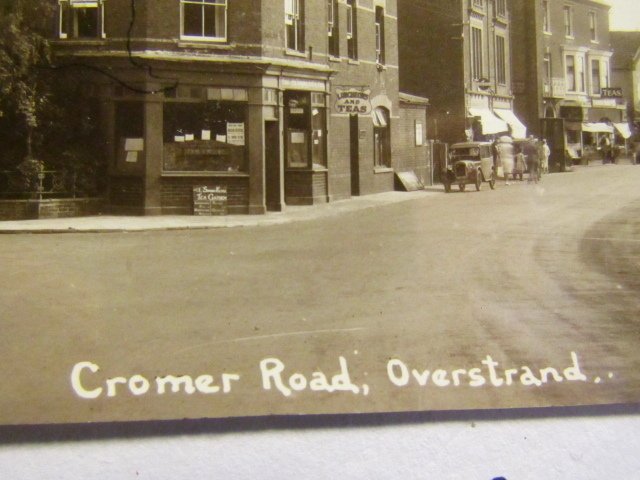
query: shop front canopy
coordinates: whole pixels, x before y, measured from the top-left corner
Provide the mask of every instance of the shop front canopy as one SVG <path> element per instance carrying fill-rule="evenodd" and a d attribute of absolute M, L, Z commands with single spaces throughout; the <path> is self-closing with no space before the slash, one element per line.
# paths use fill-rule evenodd
<path fill-rule="evenodd" d="M 480 120 L 482 128 L 482 135 L 488 135 L 495 134 L 504 132 L 508 132 L 509 129 L 507 123 L 494 115 L 492 111 L 487 108 L 468 108 L 471 117 L 480 117 Z"/>
<path fill-rule="evenodd" d="M 613 123 L 614 127 L 625 140 L 629 139 L 631 136 L 631 131 L 628 123 Z"/>
<path fill-rule="evenodd" d="M 511 129 L 511 133 L 513 138 L 522 139 L 526 138 L 527 130 L 526 126 L 523 124 L 511 110 L 501 109 L 494 109 L 494 111 L 497 115 L 499 117 L 507 123 Z"/>
<path fill-rule="evenodd" d="M 599 122 L 594 123 L 582 123 L 582 131 L 592 133 L 613 133 L 613 127 L 605 123 Z"/>

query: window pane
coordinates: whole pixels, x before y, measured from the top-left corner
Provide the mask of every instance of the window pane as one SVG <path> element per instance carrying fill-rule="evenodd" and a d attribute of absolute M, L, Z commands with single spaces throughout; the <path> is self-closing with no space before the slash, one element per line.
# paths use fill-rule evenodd
<path fill-rule="evenodd" d="M 187 4 L 183 4 L 184 25 L 183 29 L 184 35 L 197 36 L 203 36 L 202 21 L 203 8 L 201 5 Z"/>
<path fill-rule="evenodd" d="M 224 7 L 212 6 L 204 6 L 204 26 L 205 30 L 204 35 L 208 37 L 217 37 L 222 38 L 226 37 L 225 32 Z"/>
<path fill-rule="evenodd" d="M 76 15 L 77 37 L 94 37 L 98 36 L 98 9 L 97 8 L 80 8 L 74 9 Z"/>

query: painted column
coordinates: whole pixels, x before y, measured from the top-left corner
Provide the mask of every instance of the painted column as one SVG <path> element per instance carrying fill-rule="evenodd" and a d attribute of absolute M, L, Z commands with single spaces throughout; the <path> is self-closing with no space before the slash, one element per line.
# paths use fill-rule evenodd
<path fill-rule="evenodd" d="M 147 95 L 144 102 L 144 143 L 145 165 L 144 192 L 144 206 L 143 210 L 145 215 L 160 215 L 162 212 L 161 197 L 162 177 L 161 179 L 162 166 L 163 144 L 163 100 L 160 94 Z M 152 90 L 159 87 L 155 85 L 147 85 L 148 90 Z"/>

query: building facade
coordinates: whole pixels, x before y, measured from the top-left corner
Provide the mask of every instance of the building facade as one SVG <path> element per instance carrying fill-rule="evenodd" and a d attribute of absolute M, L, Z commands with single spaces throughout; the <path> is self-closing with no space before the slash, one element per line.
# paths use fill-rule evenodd
<path fill-rule="evenodd" d="M 613 84 L 619 87 L 627 104 L 627 117 L 632 133 L 640 133 L 640 32 L 628 31 L 611 31 L 610 33 L 613 52 L 612 62 L 611 63 Z"/>
<path fill-rule="evenodd" d="M 601 0 L 512 0 L 513 27 L 512 31 L 515 110 L 537 135 L 543 135 L 540 119 L 549 118 L 563 119 L 565 154 L 575 160 L 599 155 L 600 146 L 606 137 L 612 140 L 616 125 L 626 121 L 626 107 L 611 79 L 611 57 L 613 53 L 610 45 L 609 28 L 609 4 Z"/>
<path fill-rule="evenodd" d="M 109 204 L 113 212 L 153 214 L 191 214 L 194 210 L 194 188 L 203 187 L 223 197 L 228 212 L 258 214 L 292 205 L 308 205 L 394 189 L 394 173 L 409 169 L 426 179 L 429 175 L 426 143 L 422 140 L 408 146 L 400 142 L 403 112 L 415 117 L 414 110 L 401 108 L 399 93 L 396 2 L 392 0 L 156 0 L 147 3 L 130 0 L 60 0 L 54 49 L 58 68 L 86 85 L 101 112 L 106 150 L 109 157 Z M 424 107 L 414 126 L 425 122 Z"/>
<path fill-rule="evenodd" d="M 429 137 L 448 143 L 472 139 L 489 140 L 498 135 L 508 133 L 517 138 L 526 136 L 526 128 L 514 113 L 513 103 L 511 59 L 512 53 L 511 31 L 512 25 L 508 0 L 398 0 L 399 21 L 401 26 L 399 34 L 400 66 L 400 86 L 402 91 L 428 97 L 430 101 L 429 120 Z"/>

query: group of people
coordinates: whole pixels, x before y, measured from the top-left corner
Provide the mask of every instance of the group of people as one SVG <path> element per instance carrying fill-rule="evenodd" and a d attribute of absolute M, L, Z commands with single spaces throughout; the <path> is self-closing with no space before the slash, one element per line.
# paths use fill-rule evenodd
<path fill-rule="evenodd" d="M 510 136 L 503 136 L 494 141 L 493 147 L 494 155 L 494 164 L 498 167 L 502 167 L 504 177 L 506 185 L 509 185 L 509 177 L 515 178 L 519 174 L 521 179 L 526 168 L 529 174 L 529 181 L 538 182 L 542 173 L 548 173 L 549 163 L 550 149 L 545 139 L 538 141 L 535 137 L 531 136 L 525 141 L 514 143 Z"/>

